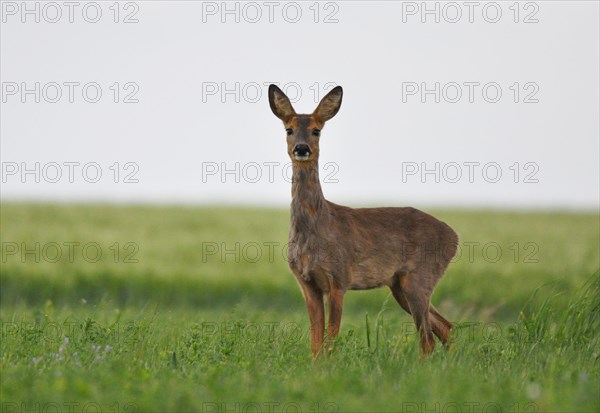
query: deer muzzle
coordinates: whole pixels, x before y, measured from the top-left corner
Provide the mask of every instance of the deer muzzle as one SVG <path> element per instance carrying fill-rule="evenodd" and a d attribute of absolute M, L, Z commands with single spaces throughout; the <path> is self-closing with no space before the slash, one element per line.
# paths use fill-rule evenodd
<path fill-rule="evenodd" d="M 309 146 L 306 144 L 298 144 L 294 146 L 293 154 L 294 158 L 299 161 L 307 161 L 312 153 Z"/>

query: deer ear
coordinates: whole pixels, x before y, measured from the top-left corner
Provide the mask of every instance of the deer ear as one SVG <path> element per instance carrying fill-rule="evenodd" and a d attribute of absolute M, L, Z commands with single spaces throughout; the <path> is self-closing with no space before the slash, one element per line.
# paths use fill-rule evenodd
<path fill-rule="evenodd" d="M 313 113 L 315 115 L 319 117 L 324 123 L 335 116 L 339 110 L 342 102 L 343 90 L 341 86 L 336 86 L 321 100 L 318 106 Z"/>
<path fill-rule="evenodd" d="M 280 88 L 273 84 L 271 84 L 268 90 L 269 102 L 271 109 L 275 115 L 280 119 L 285 122 L 295 115 L 297 115 L 291 104 L 288 97 L 284 93 Z"/>

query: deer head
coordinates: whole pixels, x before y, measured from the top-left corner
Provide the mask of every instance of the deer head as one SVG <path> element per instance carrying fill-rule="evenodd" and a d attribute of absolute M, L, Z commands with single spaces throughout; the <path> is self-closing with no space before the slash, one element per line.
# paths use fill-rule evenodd
<path fill-rule="evenodd" d="M 287 134 L 287 141 L 288 153 L 294 166 L 308 166 L 314 164 L 318 161 L 319 153 L 319 140 L 321 131 L 327 121 L 334 117 L 339 110 L 341 104 L 343 92 L 342 87 L 338 86 L 334 88 L 322 99 L 317 107 L 312 114 L 297 114 L 291 104 L 289 99 L 280 88 L 273 84 L 269 86 L 269 100 L 270 106 L 273 112 L 278 118 L 282 120 Z"/>

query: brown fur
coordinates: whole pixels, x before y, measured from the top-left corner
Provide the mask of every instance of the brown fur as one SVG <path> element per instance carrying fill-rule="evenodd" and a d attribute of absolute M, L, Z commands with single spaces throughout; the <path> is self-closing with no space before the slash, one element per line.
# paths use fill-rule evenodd
<path fill-rule="evenodd" d="M 323 296 L 327 296 L 329 306 L 328 339 L 330 343 L 339 334 L 344 294 L 347 290 L 362 290 L 387 286 L 400 306 L 412 316 L 420 335 L 422 356 L 431 353 L 435 345 L 434 333 L 445 345 L 452 325 L 429 302 L 434 288 L 457 250 L 458 236 L 449 226 L 430 215 L 413 208 L 364 208 L 354 209 L 329 202 L 323 196 L 318 175 L 319 137 L 313 133 L 315 129 L 319 129 L 340 110 L 343 90 L 338 86 L 325 96 L 312 115 L 297 115 L 287 97 L 278 87 L 272 84 L 269 88 L 269 101 L 274 114 L 282 120 L 286 129 L 292 130 L 287 139 L 288 152 L 293 164 L 291 218 L 288 255 L 289 265 L 303 292 L 311 323 L 311 350 L 314 358 L 323 350 L 325 320 Z M 311 152 L 308 160 L 297 160 L 293 154 L 298 144 L 309 146 Z"/>

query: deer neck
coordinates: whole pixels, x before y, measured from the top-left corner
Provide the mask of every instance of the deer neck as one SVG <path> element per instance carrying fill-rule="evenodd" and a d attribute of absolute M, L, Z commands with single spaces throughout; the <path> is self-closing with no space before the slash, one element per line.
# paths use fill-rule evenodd
<path fill-rule="evenodd" d="M 292 226 L 301 233 L 311 228 L 314 229 L 316 225 L 328 217 L 327 210 L 327 204 L 322 192 L 318 171 L 318 163 L 316 162 L 308 166 L 293 166 L 292 187 L 291 220 Z"/>

